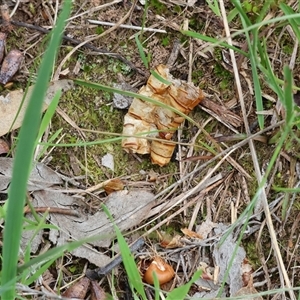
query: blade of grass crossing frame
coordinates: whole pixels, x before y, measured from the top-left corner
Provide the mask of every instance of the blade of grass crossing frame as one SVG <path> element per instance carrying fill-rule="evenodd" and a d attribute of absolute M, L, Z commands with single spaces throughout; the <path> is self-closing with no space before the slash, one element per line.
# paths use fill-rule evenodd
<path fill-rule="evenodd" d="M 20 130 L 19 139 L 16 150 L 16 154 L 13 167 L 12 179 L 9 191 L 7 211 L 5 223 L 3 243 L 3 258 L 2 265 L 1 284 L 5 285 L 16 278 L 18 262 L 19 249 L 23 223 L 23 208 L 25 200 L 27 187 L 27 183 L 31 168 L 36 137 L 38 133 L 41 117 L 41 112 L 43 101 L 47 88 L 52 69 L 61 40 L 64 29 L 65 21 L 69 16 L 71 9 L 71 0 L 65 0 L 62 9 L 56 25 L 51 34 L 50 42 L 42 61 L 38 74 L 37 80 L 24 117 L 23 125 Z M 15 284 L 12 284 L 10 288 L 4 292 L 2 299 L 15 299 Z"/>
<path fill-rule="evenodd" d="M 35 266 L 35 270 L 36 269 L 41 265 L 50 260 L 60 258 L 63 254 L 63 253 L 67 251 L 70 252 L 77 248 L 85 243 L 90 243 L 94 241 L 104 240 L 112 237 L 110 236 L 112 235 L 100 235 L 96 236 L 93 236 L 77 241 L 70 242 L 61 246 L 51 248 L 50 250 L 33 258 L 29 261 L 21 265 L 17 268 L 18 273 L 22 273 L 25 270 L 32 267 L 33 266 Z"/>
<path fill-rule="evenodd" d="M 39 160 L 44 154 L 52 142 L 53 144 L 54 142 L 58 136 L 59 136 L 63 129 L 64 128 L 61 128 L 59 129 L 48 139 L 47 143 L 43 144 L 41 149 L 39 152 L 38 156 L 36 157 L 36 161 L 40 161 Z"/>
<path fill-rule="evenodd" d="M 151 70 L 150 73 L 158 80 L 163 83 L 167 85 L 171 85 L 172 83 L 164 78 L 159 74 L 155 71 Z"/>
<path fill-rule="evenodd" d="M 206 0 L 206 2 L 215 15 L 219 17 L 221 16 L 221 13 L 219 8 L 219 4 L 217 0 Z"/>
<path fill-rule="evenodd" d="M 118 243 L 121 250 L 121 254 L 123 261 L 124 266 L 127 274 L 129 283 L 133 292 L 133 295 L 137 291 L 142 298 L 143 299 L 147 299 L 144 289 L 142 280 L 138 270 L 133 256 L 121 232 L 118 227 L 114 224 L 115 231 L 117 236 Z M 104 211 L 113 223 L 113 219 L 110 213 L 105 205 L 101 205 Z"/>
<path fill-rule="evenodd" d="M 286 120 L 287 126 L 291 127 L 294 119 L 294 104 L 292 90 L 292 81 L 293 83 L 292 73 L 289 67 L 285 65 L 284 70 L 284 97 L 283 99 L 286 110 Z"/>
<path fill-rule="evenodd" d="M 181 33 L 188 36 L 208 42 L 209 42 L 218 46 L 222 46 L 226 48 L 234 50 L 236 52 L 248 57 L 248 53 L 245 52 L 238 48 L 234 46 L 232 46 L 225 42 L 221 42 L 217 39 L 203 35 L 199 33 L 191 31 L 183 31 L 182 29 Z"/>
<path fill-rule="evenodd" d="M 268 56 L 267 53 L 267 47 L 264 39 L 261 44 L 258 45 L 258 49 L 261 60 L 261 63 L 258 64 L 258 68 L 261 70 L 265 77 L 265 81 L 274 92 L 278 95 L 279 99 L 283 99 L 283 92 L 277 77 L 275 75 Z"/>
<path fill-rule="evenodd" d="M 61 96 L 61 91 L 57 91 L 52 100 L 43 117 L 39 128 L 39 132 L 36 141 L 36 145 L 40 139 L 46 130 L 46 129 L 50 123 L 51 120 L 55 112 L 58 105 L 59 100 Z"/>
<path fill-rule="evenodd" d="M 259 43 L 258 36 L 258 28 L 256 28 L 252 30 L 253 36 L 253 41 L 251 41 L 248 31 L 245 31 L 246 39 L 248 44 L 249 52 L 249 57 L 251 65 L 252 76 L 253 80 L 255 97 L 256 103 L 256 108 L 258 112 L 263 110 L 263 106 L 261 86 L 259 80 L 259 78 L 257 70 L 257 62 L 256 64 L 257 56 L 257 43 Z M 244 29 L 252 25 L 252 24 L 241 6 L 241 5 L 240 1 L 235 0 L 231 0 L 237 9 L 240 15 L 240 16 L 243 26 Z M 259 125 L 261 129 L 264 127 L 264 117 L 263 115 L 259 115 L 257 116 Z"/>
<path fill-rule="evenodd" d="M 298 40 L 299 42 L 300 40 L 300 32 L 299 28 L 300 22 L 300 18 L 292 18 L 292 17 L 288 19 L 288 21 L 290 24 Z M 282 3 L 281 2 L 280 7 L 286 16 L 287 16 L 291 15 L 295 13 L 291 8 L 284 3 Z"/>
<path fill-rule="evenodd" d="M 149 65 L 148 60 L 144 51 L 142 43 L 140 42 L 138 34 L 136 34 L 134 35 L 135 39 L 138 49 L 140 56 L 144 64 L 147 69 L 149 68 Z"/>
<path fill-rule="evenodd" d="M 188 293 L 192 284 L 197 280 L 199 279 L 202 273 L 202 270 L 198 270 L 200 271 L 196 271 L 189 282 L 182 286 L 176 288 L 169 293 L 166 299 L 167 300 L 173 300 L 184 299 Z"/>

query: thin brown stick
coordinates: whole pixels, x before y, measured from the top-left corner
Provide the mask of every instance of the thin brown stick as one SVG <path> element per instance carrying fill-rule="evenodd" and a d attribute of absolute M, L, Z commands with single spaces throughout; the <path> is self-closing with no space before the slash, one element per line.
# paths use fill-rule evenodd
<path fill-rule="evenodd" d="M 68 215 L 73 216 L 80 217 L 80 214 L 76 211 L 72 209 L 63 208 L 55 207 L 34 207 L 35 212 L 40 213 L 46 213 L 44 212 L 52 213 Z M 29 207 L 25 207 L 24 211 L 24 215 L 25 214 L 31 213 L 31 211 Z"/>

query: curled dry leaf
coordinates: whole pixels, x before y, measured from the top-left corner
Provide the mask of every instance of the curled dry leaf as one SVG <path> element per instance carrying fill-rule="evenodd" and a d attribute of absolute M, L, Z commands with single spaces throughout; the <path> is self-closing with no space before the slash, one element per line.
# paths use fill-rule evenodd
<path fill-rule="evenodd" d="M 246 299 L 253 300 L 263 300 L 263 299 L 260 295 L 259 296 L 257 291 L 253 286 L 253 278 L 251 275 L 250 281 L 249 279 L 248 285 L 244 287 L 237 291 L 237 293 L 233 296 L 236 297 L 241 296 L 245 296 Z"/>
<path fill-rule="evenodd" d="M 9 146 L 8 144 L 5 140 L 1 139 L 0 140 L 0 154 L 4 154 L 8 153 L 10 149 L 9 150 Z"/>
<path fill-rule="evenodd" d="M 105 191 L 108 195 L 112 193 L 112 192 L 119 191 L 124 189 L 124 185 L 122 181 L 120 179 L 117 178 L 113 179 L 112 179 L 105 183 L 104 188 Z"/>
<path fill-rule="evenodd" d="M 84 277 L 82 278 L 71 286 L 63 293 L 62 292 L 62 296 L 67 298 L 84 299 L 86 295 L 90 285 L 90 280 L 86 277 Z"/>
<path fill-rule="evenodd" d="M 106 295 L 104 291 L 99 285 L 96 281 L 91 281 L 91 300 L 103 300 L 107 299 Z"/>
<path fill-rule="evenodd" d="M 173 237 L 168 234 L 164 233 L 157 232 L 159 236 L 160 242 L 160 246 L 163 247 L 167 249 L 171 249 L 175 248 L 182 247 L 182 244 L 180 240 L 181 240 L 181 236 L 180 235 L 176 235 Z"/>
<path fill-rule="evenodd" d="M 155 257 L 147 269 L 145 273 L 143 278 L 146 283 L 154 285 L 154 277 L 153 273 L 155 273 L 157 277 L 159 284 L 161 285 L 170 281 L 175 275 L 175 273 L 173 267 L 167 263 L 160 257 Z"/>
<path fill-rule="evenodd" d="M 16 73 L 19 69 L 23 59 L 23 55 L 21 51 L 15 49 L 10 51 L 4 59 L 2 65 L 0 72 L 0 83 L 5 84 L 10 81 L 10 80 Z"/>
<path fill-rule="evenodd" d="M 123 136 L 132 136 L 123 139 L 122 146 L 125 151 L 142 154 L 150 153 L 152 163 L 162 166 L 168 164 L 175 148 L 175 144 L 171 142 L 174 132 L 184 120 L 184 118 L 166 107 L 166 105 L 176 109 L 187 115 L 203 98 L 203 93 L 199 88 L 190 83 L 176 79 L 169 73 L 169 69 L 163 65 L 158 65 L 155 70 L 158 75 L 163 78 L 164 82 L 158 79 L 158 76 L 151 75 L 148 80 L 147 85 L 142 87 L 139 92 L 140 95 L 146 96 L 160 102 L 165 106 L 159 106 L 137 98 L 134 99 L 124 119 Z M 156 140 L 150 141 L 149 139 L 133 137 L 144 132 L 148 136 L 162 139 L 158 141 Z M 149 132 L 158 130 L 162 132 L 157 133 L 147 134 Z"/>
<path fill-rule="evenodd" d="M 183 232 L 181 233 L 183 233 L 187 236 L 191 238 L 195 238 L 202 239 L 204 238 L 199 234 L 195 232 L 188 229 L 189 228 L 184 228 L 180 230 Z"/>

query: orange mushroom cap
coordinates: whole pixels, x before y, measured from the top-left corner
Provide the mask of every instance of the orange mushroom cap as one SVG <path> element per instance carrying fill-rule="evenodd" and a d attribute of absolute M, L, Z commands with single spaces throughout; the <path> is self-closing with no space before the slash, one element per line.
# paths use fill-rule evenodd
<path fill-rule="evenodd" d="M 155 273 L 158 279 L 158 281 L 160 285 L 168 282 L 175 276 L 174 268 L 173 270 L 172 266 L 165 262 L 162 258 L 158 257 L 155 257 L 147 269 L 144 275 L 144 281 L 149 284 L 154 284 L 154 277 L 153 273 Z"/>

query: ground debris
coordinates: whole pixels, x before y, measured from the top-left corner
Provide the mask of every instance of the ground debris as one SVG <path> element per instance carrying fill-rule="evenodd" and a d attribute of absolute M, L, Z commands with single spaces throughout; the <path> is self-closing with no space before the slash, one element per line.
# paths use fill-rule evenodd
<path fill-rule="evenodd" d="M 2 136 L 10 131 L 11 131 L 20 127 L 22 123 L 28 103 L 32 93 L 34 85 L 29 87 L 25 98 L 23 102 L 22 101 L 26 93 L 22 90 L 15 90 L 8 93 L 5 97 L 1 95 L 0 98 L 0 136 Z M 73 87 L 73 82 L 70 80 L 61 80 L 57 81 L 51 82 L 48 89 L 44 100 L 43 111 L 47 109 L 57 91 L 61 90 L 66 91 Z M 20 107 L 21 103 L 22 103 L 21 109 Z"/>
<path fill-rule="evenodd" d="M 216 265 L 219 269 L 219 282 L 225 280 L 229 287 L 230 291 L 230 295 L 233 296 L 239 290 L 243 287 L 243 277 L 242 279 L 243 271 L 242 266 L 244 261 L 246 257 L 246 253 L 244 249 L 236 243 L 232 233 L 229 233 L 227 237 L 222 241 L 214 247 L 213 253 L 213 257 Z M 215 228 L 215 232 L 218 234 L 224 233 L 228 228 L 227 225 L 219 224 L 218 228 Z M 232 259 L 233 253 L 235 253 L 233 261 Z M 225 275 L 229 269 L 227 277 Z"/>
<path fill-rule="evenodd" d="M 86 277 L 84 277 L 82 278 L 71 286 L 63 293 L 62 292 L 62 296 L 68 298 L 85 299 L 86 295 L 90 285 L 90 280 Z"/>
<path fill-rule="evenodd" d="M 51 186 L 56 185 L 62 184 L 62 181 L 58 174 L 50 168 L 42 163 L 37 162 L 33 164 L 32 170 L 29 177 L 27 189 L 30 191 L 42 190 Z M 0 157 L 0 189 L 2 193 L 7 193 L 8 188 L 12 178 L 13 158 L 4 157 Z"/>
<path fill-rule="evenodd" d="M 115 108 L 121 109 L 125 109 L 129 108 L 134 98 L 116 93 L 114 93 L 113 96 L 113 104 Z M 137 92 L 137 89 L 136 89 L 129 84 L 125 82 L 122 82 L 118 84 L 114 84 L 114 87 L 122 90 L 134 92 Z"/>
<path fill-rule="evenodd" d="M 80 217 L 58 214 L 51 214 L 47 217 L 51 224 L 57 226 L 59 230 L 50 228 L 49 238 L 52 243 L 58 246 L 62 245 L 72 240 L 78 240 L 92 236 L 100 236 L 97 240 L 84 245 L 76 249 L 72 252 L 75 256 L 87 259 L 92 263 L 100 267 L 107 265 L 111 259 L 92 246 L 103 247 L 110 246 L 111 240 L 115 238 L 115 233 L 113 225 L 103 210 L 101 210 L 92 215 L 87 215 L 82 212 Z M 111 193 L 105 202 L 106 206 L 112 215 L 119 228 L 124 231 L 137 225 L 147 217 L 151 207 L 153 206 L 153 201 L 154 196 L 152 193 L 140 190 L 132 191 L 123 191 Z M 74 209 L 77 206 L 79 210 L 81 205 L 77 198 L 66 195 L 58 191 L 51 191 L 41 190 L 33 193 L 33 198 L 32 205 L 36 207 L 42 206 L 45 207 L 57 207 Z M 23 240 L 23 248 L 31 238 L 27 236 L 26 240 Z"/>

